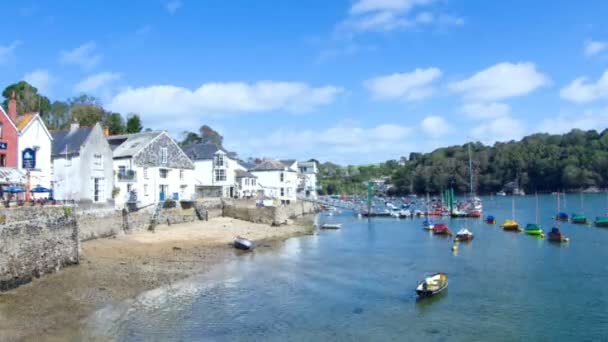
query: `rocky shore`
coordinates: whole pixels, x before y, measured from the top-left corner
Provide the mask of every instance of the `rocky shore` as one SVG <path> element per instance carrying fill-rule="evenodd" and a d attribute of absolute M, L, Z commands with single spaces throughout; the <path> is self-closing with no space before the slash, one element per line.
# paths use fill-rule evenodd
<path fill-rule="evenodd" d="M 310 234 L 313 229 L 311 219 L 304 219 L 289 225 L 277 227 L 221 217 L 204 222 L 200 221 L 168 226 L 158 226 L 155 231 L 83 242 L 81 264 L 44 277 L 14 290 L 0 293 L 0 341 L 12 341 L 16 340 L 35 341 L 48 340 L 55 341 L 78 340 L 83 332 L 83 322 L 100 307 L 133 298 L 142 292 L 177 282 L 193 275 L 207 272 L 215 265 L 233 260 L 241 254 L 229 245 L 236 235 L 245 236 L 267 245 L 298 235 Z"/>

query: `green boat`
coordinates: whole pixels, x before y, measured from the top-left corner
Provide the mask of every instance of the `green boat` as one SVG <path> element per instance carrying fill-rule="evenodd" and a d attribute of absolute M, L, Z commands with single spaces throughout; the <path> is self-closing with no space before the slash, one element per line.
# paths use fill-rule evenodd
<path fill-rule="evenodd" d="M 594 223 L 596 227 L 608 227 L 608 217 L 596 217 Z"/>
<path fill-rule="evenodd" d="M 530 223 L 526 225 L 525 229 L 525 233 L 529 235 L 538 236 L 544 236 L 544 233 L 541 226 L 538 224 L 532 223 Z"/>
<path fill-rule="evenodd" d="M 579 214 L 572 214 L 571 217 L 571 222 L 575 224 L 587 224 L 587 219 L 585 215 Z"/>

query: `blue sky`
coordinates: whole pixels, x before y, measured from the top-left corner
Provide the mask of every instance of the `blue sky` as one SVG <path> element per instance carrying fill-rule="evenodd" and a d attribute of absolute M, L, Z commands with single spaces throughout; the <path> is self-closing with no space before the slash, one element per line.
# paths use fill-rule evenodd
<path fill-rule="evenodd" d="M 204 0 L 79 1 L 13 1 L 3 5 L 3 34 L 0 38 L 0 79 L 6 85 L 25 78 L 52 99 L 64 99 L 85 92 L 102 98 L 105 107 L 123 113 L 140 112 L 146 127 L 170 130 L 175 136 L 208 123 L 225 136 L 225 145 L 243 156 L 310 158 L 355 164 L 375 162 L 475 139 L 487 143 L 516 139 L 533 132 L 561 133 L 576 128 L 604 130 L 608 125 L 608 51 L 607 1 L 586 1 L 584 6 L 573 1 L 357 0 L 259 1 Z"/>

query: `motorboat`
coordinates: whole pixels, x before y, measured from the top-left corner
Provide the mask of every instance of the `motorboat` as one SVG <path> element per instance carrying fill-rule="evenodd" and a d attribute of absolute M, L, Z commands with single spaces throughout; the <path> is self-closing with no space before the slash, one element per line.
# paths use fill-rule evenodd
<path fill-rule="evenodd" d="M 339 229 L 342 227 L 342 224 L 335 224 L 325 223 L 321 225 L 321 229 L 330 229 L 334 230 Z"/>
<path fill-rule="evenodd" d="M 437 273 L 427 277 L 416 286 L 416 292 L 419 297 L 429 297 L 437 294 L 445 290 L 448 286 L 448 279 L 446 273 Z"/>
<path fill-rule="evenodd" d="M 474 236 L 474 234 L 466 228 L 463 228 L 459 230 L 456 235 L 456 240 L 461 241 L 469 241 L 473 240 Z"/>
<path fill-rule="evenodd" d="M 412 217 L 412 214 L 410 210 L 404 209 L 399 211 L 399 217 L 402 218 L 407 218 Z"/>
<path fill-rule="evenodd" d="M 519 229 L 519 224 L 516 220 L 510 219 L 506 219 L 508 220 L 505 220 L 501 226 L 502 226 L 503 230 L 512 231 L 518 231 Z"/>
<path fill-rule="evenodd" d="M 494 216 L 490 215 L 486 217 L 485 222 L 488 224 L 496 224 L 496 218 Z"/>
<path fill-rule="evenodd" d="M 505 196 L 507 195 L 505 191 L 499 191 L 495 194 L 498 196 Z"/>
<path fill-rule="evenodd" d="M 560 232 L 559 228 L 555 227 L 553 227 L 551 231 L 547 234 L 547 239 L 552 242 L 556 242 L 560 243 L 565 242 L 569 242 L 570 240 L 564 234 Z"/>
<path fill-rule="evenodd" d="M 442 223 L 438 223 L 437 225 L 436 223 L 432 229 L 433 234 L 436 235 L 453 235 L 449 228 L 446 224 Z"/>
<path fill-rule="evenodd" d="M 527 235 L 538 236 L 544 236 L 544 233 L 541 226 L 538 224 L 534 223 L 531 223 L 527 224 L 524 230 Z"/>
<path fill-rule="evenodd" d="M 252 250 L 256 247 L 253 241 L 239 236 L 237 236 L 234 240 L 233 244 L 236 249 L 245 250 Z"/>

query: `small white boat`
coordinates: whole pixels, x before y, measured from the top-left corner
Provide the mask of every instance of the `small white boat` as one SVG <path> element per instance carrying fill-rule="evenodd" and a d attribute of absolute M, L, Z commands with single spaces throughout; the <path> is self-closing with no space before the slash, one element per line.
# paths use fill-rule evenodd
<path fill-rule="evenodd" d="M 255 245 L 253 241 L 239 236 L 237 236 L 234 241 L 233 244 L 235 248 L 242 250 L 250 250 L 254 249 Z"/>
<path fill-rule="evenodd" d="M 498 196 L 506 196 L 506 192 L 504 191 L 500 191 L 495 194 Z"/>
<path fill-rule="evenodd" d="M 473 239 L 474 237 L 473 233 L 466 228 L 463 228 L 459 230 L 456 235 L 456 240 L 461 241 L 469 241 Z"/>
<path fill-rule="evenodd" d="M 335 224 L 325 223 L 321 225 L 321 229 L 339 229 L 343 226 L 340 224 Z"/>
<path fill-rule="evenodd" d="M 420 282 L 416 288 L 416 291 L 419 297 L 425 297 L 432 296 L 439 293 L 445 289 L 446 289 L 448 285 L 448 281 L 446 273 L 437 273 L 425 278 L 422 282 Z"/>

